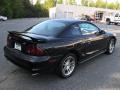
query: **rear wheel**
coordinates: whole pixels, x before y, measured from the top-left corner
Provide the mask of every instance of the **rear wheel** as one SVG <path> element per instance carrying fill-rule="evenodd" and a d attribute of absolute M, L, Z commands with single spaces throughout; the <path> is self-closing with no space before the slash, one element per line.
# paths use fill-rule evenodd
<path fill-rule="evenodd" d="M 118 23 L 113 23 L 116 25 L 118 25 Z"/>
<path fill-rule="evenodd" d="M 114 52 L 115 44 L 115 39 L 111 39 L 109 42 L 109 43 L 106 53 L 108 54 L 112 54 Z"/>
<path fill-rule="evenodd" d="M 62 77 L 62 78 L 66 78 L 72 75 L 75 70 L 76 65 L 76 61 L 77 59 L 75 55 L 71 53 L 67 55 L 61 60 L 61 61 L 59 65 L 58 71 L 58 75 Z"/>
<path fill-rule="evenodd" d="M 6 20 L 0 19 L 0 21 L 4 21 Z"/>

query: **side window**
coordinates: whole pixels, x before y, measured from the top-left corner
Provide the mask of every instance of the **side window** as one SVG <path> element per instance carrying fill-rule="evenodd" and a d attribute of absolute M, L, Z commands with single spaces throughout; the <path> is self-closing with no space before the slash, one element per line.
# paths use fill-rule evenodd
<path fill-rule="evenodd" d="M 81 28 L 82 35 L 93 34 L 100 31 L 99 30 L 96 26 L 95 26 L 89 23 L 81 23 L 80 25 L 79 23 L 80 30 Z"/>
<path fill-rule="evenodd" d="M 120 16 L 119 15 L 118 12 L 115 16 L 116 17 Z"/>
<path fill-rule="evenodd" d="M 79 28 L 80 27 L 76 25 L 72 25 L 69 29 L 64 31 L 62 35 L 62 36 L 66 37 L 79 36 L 81 35 Z"/>

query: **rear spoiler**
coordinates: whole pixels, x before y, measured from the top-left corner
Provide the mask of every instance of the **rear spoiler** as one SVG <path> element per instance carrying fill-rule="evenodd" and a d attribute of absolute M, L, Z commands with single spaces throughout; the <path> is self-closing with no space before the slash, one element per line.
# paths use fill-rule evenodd
<path fill-rule="evenodd" d="M 37 43 L 38 42 L 43 43 L 47 41 L 44 39 L 37 39 L 29 36 L 21 33 L 21 32 L 12 31 L 8 31 L 9 34 L 15 36 L 20 37 L 25 40 L 30 42 Z"/>

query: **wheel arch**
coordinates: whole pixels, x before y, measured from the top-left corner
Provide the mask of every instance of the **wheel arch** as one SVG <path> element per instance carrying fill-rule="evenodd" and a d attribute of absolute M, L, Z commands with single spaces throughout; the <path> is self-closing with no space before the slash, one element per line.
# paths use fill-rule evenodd
<path fill-rule="evenodd" d="M 115 41 L 115 45 L 117 40 L 115 36 L 110 36 L 107 41 L 107 48 L 109 45 L 109 43 L 111 39 L 114 39 Z"/>
<path fill-rule="evenodd" d="M 72 50 L 74 49 L 68 51 L 70 52 L 68 53 L 72 53 L 76 55 L 77 61 L 78 63 L 80 56 L 80 55 L 78 51 L 76 50 Z"/>
<path fill-rule="evenodd" d="M 106 18 L 106 21 L 110 21 L 110 18 Z"/>
<path fill-rule="evenodd" d="M 116 40 L 115 41 L 115 45 L 117 40 L 115 36 L 111 36 L 109 41 L 112 39 Z"/>
<path fill-rule="evenodd" d="M 115 45 L 116 43 L 116 37 L 114 36 L 110 36 L 108 40 L 108 44 L 106 50 L 106 52 L 104 52 L 108 55 L 112 54 L 109 52 L 109 45 L 111 40 L 114 39 L 115 41 Z"/>

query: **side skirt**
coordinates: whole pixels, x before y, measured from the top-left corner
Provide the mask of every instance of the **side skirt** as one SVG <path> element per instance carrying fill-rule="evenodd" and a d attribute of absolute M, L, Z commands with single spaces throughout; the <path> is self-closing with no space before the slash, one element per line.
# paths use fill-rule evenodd
<path fill-rule="evenodd" d="M 83 61 L 77 62 L 80 64 L 88 61 L 97 56 L 106 52 L 106 50 L 103 50 L 94 55 L 86 59 L 81 60 Z"/>

